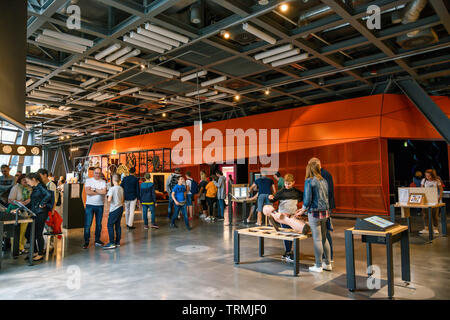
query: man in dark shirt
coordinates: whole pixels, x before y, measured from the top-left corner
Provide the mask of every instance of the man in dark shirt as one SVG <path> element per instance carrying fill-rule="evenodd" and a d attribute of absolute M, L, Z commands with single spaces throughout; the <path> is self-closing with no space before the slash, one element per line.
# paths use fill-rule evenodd
<path fill-rule="evenodd" d="M 265 170 L 261 170 L 261 177 L 257 179 L 250 188 L 249 191 L 251 191 L 258 187 L 259 192 L 257 200 L 257 225 L 262 225 L 262 216 L 263 206 L 270 203 L 268 196 L 275 193 L 275 186 L 273 180 L 267 177 Z"/>
<path fill-rule="evenodd" d="M 330 247 L 331 262 L 332 260 L 333 262 L 333 252 L 332 239 L 330 231 L 333 231 L 333 229 L 331 217 L 332 210 L 336 208 L 335 204 L 334 189 L 334 184 L 332 176 L 328 171 L 322 168 L 320 160 L 317 158 L 313 158 L 308 162 L 317 162 L 321 168 L 321 174 L 323 178 L 327 181 L 328 186 L 328 190 L 329 210 L 330 216 L 327 221 L 327 232 L 326 236 L 328 240 Z"/>
<path fill-rule="evenodd" d="M 135 168 L 130 168 L 129 171 L 130 175 L 126 177 L 122 180 L 121 186 L 124 190 L 124 196 L 125 212 L 127 228 L 129 230 L 136 229 L 133 225 L 134 219 L 134 215 L 136 207 L 137 202 L 140 197 L 140 192 L 139 179 L 135 175 Z"/>

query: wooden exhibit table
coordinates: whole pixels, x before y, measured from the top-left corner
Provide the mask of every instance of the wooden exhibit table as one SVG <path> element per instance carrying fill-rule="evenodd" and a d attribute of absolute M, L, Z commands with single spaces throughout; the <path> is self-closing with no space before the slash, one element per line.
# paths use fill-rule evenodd
<path fill-rule="evenodd" d="M 429 240 L 432 241 L 433 239 L 433 234 L 432 229 L 433 231 L 432 208 L 440 208 L 441 214 L 441 231 L 444 236 L 448 235 L 447 234 L 447 230 L 446 207 L 446 203 L 440 203 L 433 205 L 425 204 L 421 205 L 417 205 L 396 203 L 395 205 L 391 205 L 391 210 L 390 214 L 392 222 L 395 222 L 395 208 L 401 208 L 401 217 L 407 219 L 408 229 L 411 233 L 410 214 L 410 209 L 413 208 L 424 209 L 428 209 L 429 223 Z"/>
<path fill-rule="evenodd" d="M 13 236 L 12 255 L 15 259 L 19 255 L 19 251 L 20 229 L 20 224 L 25 223 L 31 223 L 31 230 L 29 254 L 28 261 L 30 266 L 33 265 L 33 255 L 35 240 L 35 220 L 30 218 L 26 219 L 21 219 L 17 220 L 10 220 L 0 221 L 0 238 L 3 238 L 4 228 L 5 225 L 13 225 Z M 0 252 L 0 268 L 1 270 L 3 256 L 3 252 Z"/>
<path fill-rule="evenodd" d="M 346 269 L 347 277 L 347 288 L 353 292 L 356 288 L 354 249 L 354 235 L 361 235 L 361 240 L 366 243 L 367 257 L 367 267 L 372 266 L 372 243 L 377 244 L 383 244 L 386 246 L 387 264 L 388 292 L 389 299 L 394 296 L 394 284 L 393 261 L 393 243 L 400 241 L 401 243 L 401 258 L 402 280 L 408 282 L 410 281 L 410 261 L 409 238 L 408 226 L 397 225 L 383 232 L 379 231 L 357 230 L 353 228 L 345 230 Z"/>
<path fill-rule="evenodd" d="M 242 214 L 243 222 L 246 223 L 247 215 L 247 204 L 257 203 L 255 202 L 258 200 L 242 199 L 233 199 L 233 198 L 231 199 L 232 203 L 237 203 L 235 204 L 241 203 L 242 205 Z M 237 206 L 236 207 L 237 209 Z"/>
<path fill-rule="evenodd" d="M 280 231 L 276 231 L 273 227 L 253 227 L 237 230 L 235 230 L 234 235 L 234 260 L 235 264 L 240 264 L 240 236 L 243 235 L 251 236 L 259 238 L 259 256 L 262 257 L 264 256 L 264 238 L 274 239 L 279 240 L 287 240 L 293 242 L 294 256 L 293 275 L 297 276 L 299 272 L 300 243 L 300 239 L 301 240 L 307 239 L 310 235 L 306 235 L 295 232 L 293 229 L 279 228 Z M 292 233 L 290 234 L 283 234 L 282 232 Z"/>

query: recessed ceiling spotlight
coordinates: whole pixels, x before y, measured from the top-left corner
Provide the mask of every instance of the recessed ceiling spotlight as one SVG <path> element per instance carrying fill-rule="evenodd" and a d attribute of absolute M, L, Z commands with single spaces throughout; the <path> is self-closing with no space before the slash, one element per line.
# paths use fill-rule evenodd
<path fill-rule="evenodd" d="M 240 95 L 238 94 L 234 96 L 234 100 L 239 101 L 240 99 Z"/>
<path fill-rule="evenodd" d="M 267 88 L 264 92 L 265 95 L 269 95 L 270 94 L 270 90 Z"/>
<path fill-rule="evenodd" d="M 287 4 L 283 4 L 280 6 L 280 10 L 283 12 L 286 12 L 288 9 L 288 5 Z"/>
<path fill-rule="evenodd" d="M 162 113 L 162 117 L 166 117 L 168 115 L 166 113 Z"/>
<path fill-rule="evenodd" d="M 258 0 L 258 4 L 261 5 L 266 5 L 270 2 L 267 0 Z"/>
<path fill-rule="evenodd" d="M 230 33 L 228 31 L 222 30 L 220 33 L 221 36 L 225 39 L 229 39 L 230 37 Z"/>
<path fill-rule="evenodd" d="M 146 65 L 143 63 L 140 64 L 140 69 L 143 70 L 146 68 Z"/>

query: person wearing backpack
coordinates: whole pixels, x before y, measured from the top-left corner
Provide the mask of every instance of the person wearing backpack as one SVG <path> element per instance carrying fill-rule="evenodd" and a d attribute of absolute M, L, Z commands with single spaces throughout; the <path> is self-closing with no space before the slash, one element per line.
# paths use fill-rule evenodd
<path fill-rule="evenodd" d="M 214 183 L 218 189 L 217 192 L 218 216 L 218 221 L 224 220 L 225 199 L 226 197 L 226 179 L 223 174 L 220 170 L 216 170 L 215 174 L 216 174 L 217 179 Z"/>
<path fill-rule="evenodd" d="M 191 172 L 187 170 L 186 174 L 186 178 L 187 196 L 186 202 L 189 220 L 192 220 L 193 216 L 193 200 L 194 196 L 198 193 L 199 190 L 197 182 L 191 177 Z"/>
<path fill-rule="evenodd" d="M 180 175 L 180 169 L 176 168 L 173 173 L 169 175 L 166 181 L 166 190 L 169 196 L 168 209 L 168 218 L 170 219 L 172 218 L 172 214 L 174 207 L 175 203 L 171 195 L 173 189 L 178 183 L 178 178 Z"/>
<path fill-rule="evenodd" d="M 145 177 L 145 182 L 142 183 L 140 187 L 140 196 L 142 207 L 142 211 L 144 223 L 144 229 L 149 229 L 148 222 L 148 215 L 147 215 L 149 208 L 151 213 L 151 228 L 156 229 L 160 228 L 155 221 L 155 217 L 156 197 L 154 184 L 150 181 L 151 177 L 151 173 L 146 173 L 144 177 Z"/>

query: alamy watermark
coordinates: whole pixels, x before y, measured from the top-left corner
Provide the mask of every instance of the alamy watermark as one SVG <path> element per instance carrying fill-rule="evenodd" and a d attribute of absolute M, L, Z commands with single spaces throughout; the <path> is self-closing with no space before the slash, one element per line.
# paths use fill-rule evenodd
<path fill-rule="evenodd" d="M 67 19 L 66 24 L 68 29 L 74 29 L 78 30 L 81 29 L 81 10 L 79 6 L 77 5 L 71 5 L 67 7 L 66 11 L 69 16 Z"/>
<path fill-rule="evenodd" d="M 265 170 L 272 172 L 278 171 L 279 165 L 279 129 L 258 129 L 250 128 L 244 131 L 242 128 L 232 129 L 225 129 L 225 137 L 222 131 L 216 128 L 211 128 L 204 131 L 200 129 L 200 121 L 195 121 L 194 126 L 194 136 L 192 137 L 191 132 L 184 128 L 175 129 L 172 133 L 171 137 L 171 141 L 179 141 L 172 150 L 172 162 L 177 165 L 187 165 L 207 163 L 225 164 L 231 164 L 235 163 L 235 158 L 237 164 L 244 164 L 247 157 L 249 164 L 257 164 L 259 158 L 259 163 L 265 166 Z M 211 142 L 203 149 L 203 142 Z M 269 136 L 270 132 L 270 142 L 268 142 Z"/>
<path fill-rule="evenodd" d="M 79 266 L 77 265 L 69 265 L 66 272 L 68 275 L 68 279 L 67 277 L 66 285 L 69 290 L 76 290 L 80 289 L 81 285 L 81 270 Z"/>

